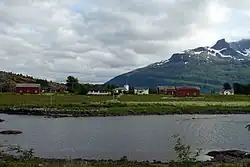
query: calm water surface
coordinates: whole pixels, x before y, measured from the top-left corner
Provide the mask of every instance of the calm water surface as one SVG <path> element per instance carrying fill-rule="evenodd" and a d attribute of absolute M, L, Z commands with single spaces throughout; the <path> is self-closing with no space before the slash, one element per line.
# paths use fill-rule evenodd
<path fill-rule="evenodd" d="M 8 136 L 0 135 L 0 144 L 17 144 L 25 148 L 33 148 L 36 155 L 41 157 L 70 158 L 118 159 L 123 156 L 127 156 L 131 160 L 170 160 L 176 158 L 173 149 L 175 141 L 171 136 L 178 134 L 182 137 L 183 142 L 190 145 L 194 148 L 203 148 L 205 154 L 208 150 L 229 149 L 236 149 L 249 150 L 250 146 L 250 134 L 245 127 L 250 121 L 250 115 L 194 115 L 143 116 L 114 117 L 92 118 L 65 118 L 51 119 L 42 117 L 28 116 L 20 116 L 0 114 L 0 118 L 7 120 L 0 124 L 0 130 L 21 130 L 24 134 L 13 136 Z M 197 119 L 192 119 L 193 116 Z"/>

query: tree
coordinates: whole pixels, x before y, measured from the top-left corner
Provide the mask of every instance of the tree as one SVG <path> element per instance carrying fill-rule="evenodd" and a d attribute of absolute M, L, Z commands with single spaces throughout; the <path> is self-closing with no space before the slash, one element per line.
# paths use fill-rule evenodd
<path fill-rule="evenodd" d="M 15 88 L 15 82 L 9 79 L 7 79 L 4 83 L 2 87 L 2 92 L 13 92 Z"/>
<path fill-rule="evenodd" d="M 83 95 L 87 95 L 87 94 L 89 90 L 87 86 L 83 84 L 81 85 L 80 86 L 78 94 Z"/>
<path fill-rule="evenodd" d="M 230 84 L 228 83 L 224 83 L 223 85 L 223 89 L 226 90 L 231 90 L 232 88 Z"/>
<path fill-rule="evenodd" d="M 250 84 L 242 85 L 244 84 L 234 83 L 233 86 L 235 95 L 236 94 L 242 94 L 249 95 L 250 93 Z"/>
<path fill-rule="evenodd" d="M 68 76 L 66 82 L 67 89 L 69 92 L 74 93 L 78 92 L 80 84 L 79 85 L 78 79 L 72 76 Z"/>

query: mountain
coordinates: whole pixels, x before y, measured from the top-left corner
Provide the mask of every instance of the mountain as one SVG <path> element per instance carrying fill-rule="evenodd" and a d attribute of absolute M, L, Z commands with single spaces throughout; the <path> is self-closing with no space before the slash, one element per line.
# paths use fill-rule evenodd
<path fill-rule="evenodd" d="M 212 90 L 222 89 L 223 83 L 228 82 L 232 84 L 236 82 L 241 83 L 250 83 L 250 39 L 244 39 L 234 42 L 228 42 L 224 39 L 220 39 L 213 46 L 199 47 L 192 49 L 185 50 L 185 51 L 173 54 L 168 60 L 165 60 L 151 64 L 143 68 L 137 69 L 127 73 L 118 76 L 105 83 L 120 86 L 129 83 L 132 87 L 139 86 L 154 88 L 159 85 L 192 86 L 199 86 L 203 92 L 208 92 Z"/>

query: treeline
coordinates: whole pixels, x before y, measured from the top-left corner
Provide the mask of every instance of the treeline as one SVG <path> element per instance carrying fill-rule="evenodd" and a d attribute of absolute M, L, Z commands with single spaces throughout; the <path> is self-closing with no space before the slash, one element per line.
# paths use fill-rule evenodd
<path fill-rule="evenodd" d="M 250 93 L 250 84 L 244 84 L 234 83 L 233 85 L 234 93 L 237 94 L 242 94 L 249 95 Z"/>
<path fill-rule="evenodd" d="M 244 84 L 234 83 L 232 88 L 231 85 L 228 83 L 224 83 L 223 88 L 225 90 L 232 90 L 232 89 L 234 90 L 234 94 L 242 94 L 249 95 L 250 93 L 250 84 Z"/>
<path fill-rule="evenodd" d="M 46 92 L 58 90 L 62 89 L 63 90 L 67 89 L 68 92 L 78 94 L 86 94 L 90 91 L 92 90 L 96 91 L 100 90 L 101 91 L 110 91 L 114 89 L 116 87 L 113 85 L 91 84 L 83 84 L 79 83 L 78 79 L 72 76 L 68 76 L 66 80 L 66 84 L 53 82 L 48 80 L 44 79 L 35 78 L 31 76 L 19 74 L 17 74 L 10 72 L 0 71 L 0 92 L 13 92 L 17 83 L 33 83 L 40 84 L 42 89 Z"/>
<path fill-rule="evenodd" d="M 66 84 L 67 90 L 68 91 L 71 93 L 79 94 L 84 95 L 85 95 L 90 91 L 111 91 L 115 88 L 117 87 L 113 85 L 94 84 L 83 84 L 79 83 L 78 79 L 72 76 L 68 76 L 66 80 Z"/>

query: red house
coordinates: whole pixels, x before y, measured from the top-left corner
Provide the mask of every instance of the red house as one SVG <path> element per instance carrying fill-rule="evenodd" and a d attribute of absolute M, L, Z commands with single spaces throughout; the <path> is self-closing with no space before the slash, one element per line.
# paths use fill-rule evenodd
<path fill-rule="evenodd" d="M 196 97 L 200 96 L 200 88 L 194 87 L 176 87 L 175 94 L 175 96 L 180 97 L 188 97 L 186 96 L 192 97 Z"/>
<path fill-rule="evenodd" d="M 200 88 L 196 87 L 183 87 L 167 86 L 158 86 L 157 89 L 158 94 L 164 94 L 173 96 L 182 97 L 188 97 L 186 96 L 192 97 L 196 97 L 200 96 Z"/>
<path fill-rule="evenodd" d="M 23 94 L 27 93 L 32 94 L 39 94 L 41 92 L 41 88 L 40 84 L 28 83 L 20 83 L 16 84 L 15 92 L 18 93 Z"/>

